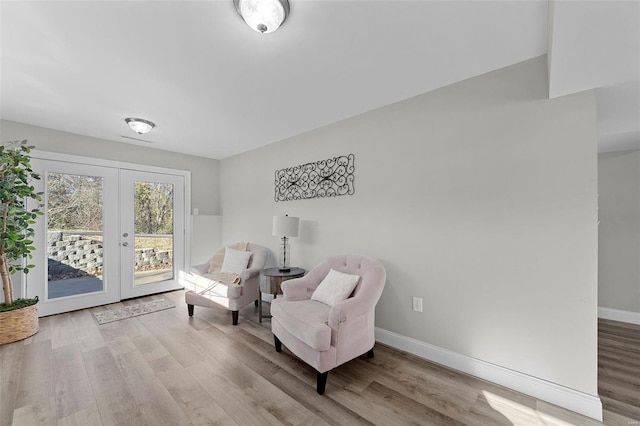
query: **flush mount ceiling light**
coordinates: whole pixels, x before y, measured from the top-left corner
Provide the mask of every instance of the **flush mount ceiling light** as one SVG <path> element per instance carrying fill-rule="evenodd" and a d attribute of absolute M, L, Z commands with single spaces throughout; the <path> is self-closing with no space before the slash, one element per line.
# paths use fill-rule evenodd
<path fill-rule="evenodd" d="M 288 0 L 234 0 L 237 11 L 247 24 L 250 27 L 254 30 L 261 33 L 269 33 L 274 31 L 279 28 L 286 19 L 290 10 Z"/>
<path fill-rule="evenodd" d="M 156 126 L 153 122 L 146 120 L 138 118 L 126 118 L 125 121 L 131 129 L 141 135 L 147 133 L 152 130 Z"/>

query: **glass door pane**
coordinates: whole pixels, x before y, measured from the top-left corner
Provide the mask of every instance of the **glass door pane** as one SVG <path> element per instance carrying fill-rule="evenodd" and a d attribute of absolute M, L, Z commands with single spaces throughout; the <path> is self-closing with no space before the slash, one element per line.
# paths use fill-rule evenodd
<path fill-rule="evenodd" d="M 48 299 L 52 299 L 89 293 L 100 292 L 104 290 L 103 275 L 103 177 L 53 172 L 49 172 L 46 177 L 47 193 L 46 201 L 47 233 Z"/>
<path fill-rule="evenodd" d="M 134 215 L 135 249 L 134 285 L 138 286 L 174 279 L 173 256 L 174 237 L 173 232 L 174 202 L 174 185 L 170 183 L 140 181 L 136 180 L 134 184 Z"/>

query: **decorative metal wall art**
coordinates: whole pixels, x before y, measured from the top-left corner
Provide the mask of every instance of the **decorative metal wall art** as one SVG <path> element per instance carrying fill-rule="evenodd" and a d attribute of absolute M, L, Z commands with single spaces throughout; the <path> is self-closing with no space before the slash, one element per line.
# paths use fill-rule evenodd
<path fill-rule="evenodd" d="M 331 197 L 354 194 L 354 155 L 351 154 L 314 162 L 275 171 L 275 201 L 285 201 L 315 198 Z"/>

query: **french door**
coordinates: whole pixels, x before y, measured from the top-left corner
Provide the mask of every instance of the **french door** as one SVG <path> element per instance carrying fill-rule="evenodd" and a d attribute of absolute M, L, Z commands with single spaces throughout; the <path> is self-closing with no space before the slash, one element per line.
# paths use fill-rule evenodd
<path fill-rule="evenodd" d="M 37 266 L 27 275 L 26 292 L 28 297 L 39 296 L 39 315 L 43 316 L 115 302 L 124 299 L 180 288 L 179 274 L 185 267 L 185 179 L 183 175 L 141 171 L 109 166 L 82 164 L 78 162 L 32 158 L 33 170 L 41 174 L 41 180 L 32 183 L 43 193 L 42 208 L 44 215 L 36 223 L 35 252 L 33 262 Z"/>
<path fill-rule="evenodd" d="M 185 232 L 184 205 L 184 180 L 182 176 L 127 170 L 120 170 L 121 209 L 120 243 L 121 275 L 121 298 L 125 299 L 179 288 L 179 270 L 175 267 L 184 265 L 184 236 Z"/>

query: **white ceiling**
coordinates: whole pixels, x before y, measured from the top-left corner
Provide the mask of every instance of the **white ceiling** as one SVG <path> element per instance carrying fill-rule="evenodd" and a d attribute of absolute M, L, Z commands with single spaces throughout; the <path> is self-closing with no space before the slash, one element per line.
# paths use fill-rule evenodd
<path fill-rule="evenodd" d="M 0 6 L 1 32 L 1 118 L 90 136 L 219 159 L 240 153 L 474 76 L 547 53 L 549 45 L 550 97 L 556 97 L 596 87 L 600 150 L 640 149 L 640 0 L 551 0 L 468 1 L 328 0 L 291 0 L 291 15 L 278 31 L 264 36 L 249 29 L 236 12 L 232 0 L 194 1 L 1 1 Z M 158 125 L 150 134 L 140 136 L 128 129 L 123 119 L 131 116 L 149 119 Z"/>

